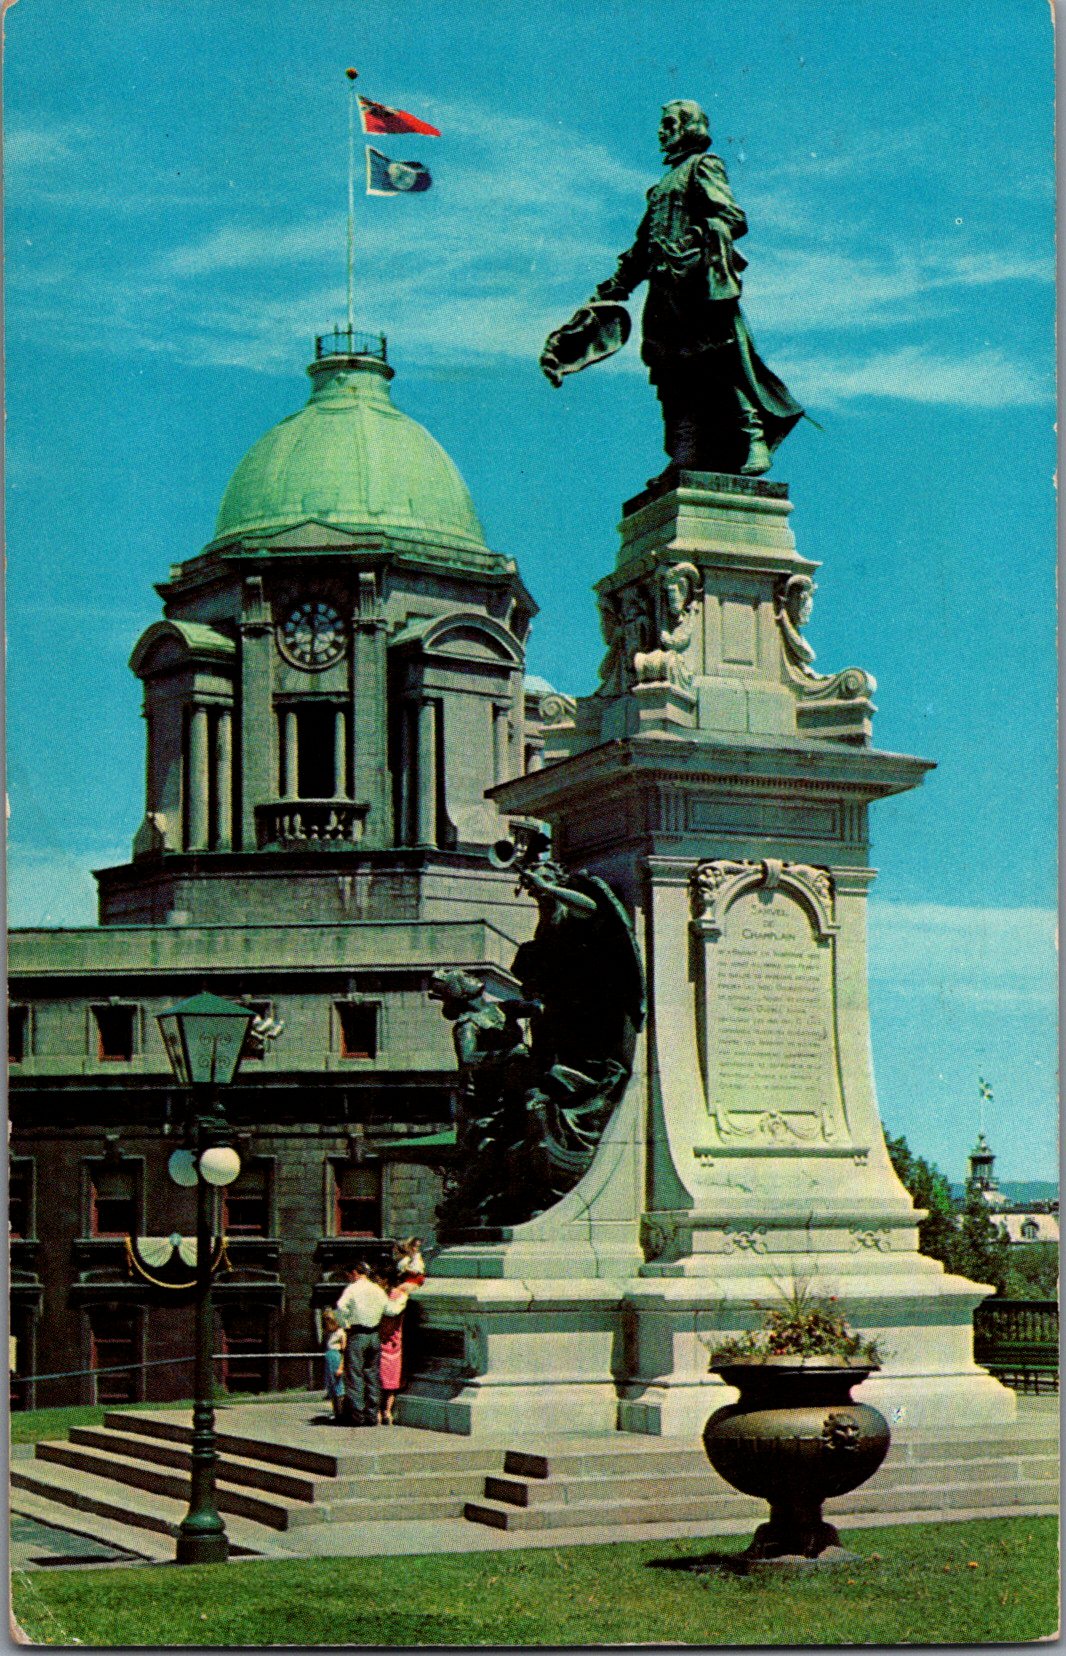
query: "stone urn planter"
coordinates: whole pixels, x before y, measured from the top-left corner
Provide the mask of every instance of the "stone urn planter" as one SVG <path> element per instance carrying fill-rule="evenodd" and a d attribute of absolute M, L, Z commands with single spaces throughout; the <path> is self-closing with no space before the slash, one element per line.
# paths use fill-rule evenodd
<path fill-rule="evenodd" d="M 852 1401 L 851 1390 L 879 1365 L 830 1356 L 770 1356 L 756 1360 L 713 1359 L 710 1370 L 741 1392 L 739 1402 L 719 1409 L 708 1421 L 703 1434 L 704 1447 L 714 1469 L 737 1490 L 764 1498 L 770 1503 L 770 1520 L 759 1526 L 744 1557 L 744 1568 L 792 1566 L 798 1568 L 853 1562 L 858 1556 L 841 1549 L 837 1529 L 822 1519 L 823 1500 L 850 1492 L 870 1477 L 884 1460 L 891 1439 L 888 1424 L 876 1408 Z"/>

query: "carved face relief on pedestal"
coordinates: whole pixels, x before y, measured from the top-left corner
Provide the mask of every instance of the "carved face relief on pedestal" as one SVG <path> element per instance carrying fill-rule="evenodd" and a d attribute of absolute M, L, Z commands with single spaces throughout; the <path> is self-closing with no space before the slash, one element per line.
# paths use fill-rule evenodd
<path fill-rule="evenodd" d="M 693 605 L 700 583 L 699 570 L 687 561 L 667 567 L 662 573 L 661 580 L 670 618 L 676 623 Z"/>
<path fill-rule="evenodd" d="M 810 576 L 799 574 L 788 578 L 778 590 L 775 606 L 776 618 L 781 632 L 786 654 L 793 664 L 805 671 L 815 658 L 814 650 L 801 634 L 801 629 L 810 620 L 816 586 Z"/>
<path fill-rule="evenodd" d="M 693 665 L 686 656 L 692 642 L 694 625 L 697 617 L 700 588 L 700 573 L 696 566 L 687 561 L 664 567 L 660 574 L 661 597 L 660 601 L 661 619 L 657 649 L 635 654 L 634 663 L 638 684 L 660 683 L 688 685 L 693 675 Z"/>
<path fill-rule="evenodd" d="M 813 611 L 814 594 L 816 587 L 812 579 L 806 576 L 792 576 L 786 585 L 785 603 L 791 620 L 798 629 L 809 622 Z"/>

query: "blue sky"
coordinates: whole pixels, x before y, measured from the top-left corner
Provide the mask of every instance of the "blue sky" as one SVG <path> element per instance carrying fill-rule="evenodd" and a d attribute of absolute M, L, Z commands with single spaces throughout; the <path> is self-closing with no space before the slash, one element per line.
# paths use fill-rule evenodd
<path fill-rule="evenodd" d="M 801 551 L 823 563 L 810 635 L 822 672 L 862 664 L 878 678 L 876 743 L 938 761 L 922 789 L 875 811 L 871 957 L 874 1052 L 884 1121 L 957 1177 L 978 1124 L 977 1074 L 995 1086 L 986 1121 L 1005 1177 L 1055 1177 L 1054 277 L 1051 18 L 1044 0 L 703 0 L 699 3 L 413 0 L 401 7 L 342 1 L 19 0 L 4 16 L 10 907 L 14 923 L 84 923 L 94 916 L 88 868 L 125 859 L 142 810 L 143 730 L 128 651 L 159 607 L 151 585 L 208 541 L 226 480 L 256 436 L 304 401 L 311 335 L 345 319 L 346 64 L 359 66 L 361 91 L 435 121 L 444 138 L 385 140 L 380 147 L 431 166 L 435 187 L 419 197 L 357 201 L 357 323 L 389 333 L 396 402 L 443 441 L 468 481 L 492 545 L 515 556 L 540 605 L 530 669 L 575 692 L 591 689 L 601 649 L 589 585 L 613 563 L 620 504 L 662 465 L 660 418 L 634 349 L 552 391 L 535 365 L 542 340 L 614 265 L 659 169 L 654 127 L 666 98 L 700 98 L 750 225 L 745 309 L 760 349 L 824 428 L 799 427 L 779 454 L 773 475 L 789 481 Z"/>

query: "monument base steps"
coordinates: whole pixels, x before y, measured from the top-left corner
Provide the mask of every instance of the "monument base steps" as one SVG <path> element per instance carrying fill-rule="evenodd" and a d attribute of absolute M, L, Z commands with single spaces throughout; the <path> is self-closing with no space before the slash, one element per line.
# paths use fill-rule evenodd
<path fill-rule="evenodd" d="M 684 1443 L 609 1432 L 558 1434 L 571 1421 L 560 1407 L 549 1430 L 516 1430 L 509 1445 L 403 1431 L 342 1431 L 329 1427 L 320 1402 L 287 1398 L 275 1404 L 238 1405 L 219 1409 L 219 1500 L 234 1553 L 288 1558 L 313 1545 L 313 1526 L 346 1523 L 379 1526 L 382 1519 L 465 1520 L 510 1532 L 593 1531 L 648 1524 L 722 1526 L 723 1534 L 764 1516 L 764 1503 L 736 1493 L 713 1472 L 695 1436 Z M 37 1444 L 34 1458 L 15 1458 L 10 1467 L 11 1508 L 155 1559 L 171 1558 L 176 1530 L 187 1509 L 191 1421 L 182 1412 L 110 1413 L 101 1427 L 74 1428 L 68 1441 Z M 961 1514 L 976 1511 L 1054 1512 L 1058 1493 L 1055 1411 L 1028 1404 L 1021 1421 L 978 1433 L 897 1430 L 886 1463 L 863 1488 L 832 1506 L 837 1523 L 850 1514 Z"/>
<path fill-rule="evenodd" d="M 411 1439 L 411 1435 L 332 1428 L 320 1402 L 294 1406 L 288 1398 L 282 1406 L 245 1405 L 218 1409 L 216 1499 L 234 1552 L 291 1557 L 299 1548 L 296 1530 L 325 1523 L 379 1523 L 386 1513 L 390 1520 L 459 1520 L 466 1501 L 483 1493 L 486 1473 L 502 1471 L 505 1448 Z M 32 1459 L 14 1459 L 10 1472 L 12 1508 L 120 1544 L 149 1557 L 173 1555 L 150 1537 L 174 1537 L 187 1511 L 190 1487 L 192 1423 L 182 1412 L 116 1412 L 106 1415 L 102 1426 L 72 1428 L 67 1440 L 38 1442 Z M 290 1538 L 287 1547 L 277 1543 L 282 1532 Z"/>
<path fill-rule="evenodd" d="M 439 1376 L 430 1381 L 417 1381 L 396 1403 L 397 1417 L 403 1425 L 477 1438 L 518 1437 L 533 1433 L 613 1433 L 617 1430 L 618 1401 L 617 1388 L 611 1383 L 573 1383 L 552 1379 L 545 1381 L 515 1378 L 512 1384 L 500 1380 L 456 1382 L 453 1390 Z"/>
<path fill-rule="evenodd" d="M 433 1277 L 419 1294 L 422 1360 L 398 1406 L 404 1424 L 484 1439 L 534 1432 L 620 1432 L 687 1438 L 698 1435 L 709 1413 L 737 1395 L 707 1370 L 713 1353 L 727 1338 L 755 1325 L 806 1261 L 801 1254 L 704 1256 L 645 1268 L 648 1274 L 620 1280 L 529 1277 Z M 879 1343 L 883 1368 L 867 1382 L 863 1393 L 892 1423 L 938 1430 L 948 1420 L 976 1430 L 1011 1424 L 1016 1414 L 1015 1394 L 972 1361 L 972 1311 L 987 1290 L 946 1273 L 937 1263 L 916 1254 L 874 1253 L 866 1263 L 850 1253 L 819 1254 L 819 1289 L 833 1295 L 852 1326 Z M 702 1274 L 687 1274 L 693 1264 L 702 1265 Z M 498 1262 L 507 1265 L 505 1244 Z"/>
<path fill-rule="evenodd" d="M 466 1504 L 467 1519 L 501 1529 L 513 1531 L 720 1521 L 731 1526 L 739 1520 L 761 1521 L 766 1516 L 766 1503 L 733 1490 L 712 1471 L 701 1448 L 655 1448 L 636 1439 L 621 1439 L 614 1448 L 604 1444 L 542 1454 L 514 1451 L 506 1454 L 504 1475 L 486 1478 L 484 1499 Z M 1058 1463 L 1054 1440 L 1018 1429 L 993 1433 L 988 1440 L 899 1432 L 881 1469 L 862 1488 L 827 1505 L 827 1514 L 837 1523 L 850 1514 L 929 1512 L 930 1516 L 986 1508 L 1055 1510 L 1058 1492 Z"/>

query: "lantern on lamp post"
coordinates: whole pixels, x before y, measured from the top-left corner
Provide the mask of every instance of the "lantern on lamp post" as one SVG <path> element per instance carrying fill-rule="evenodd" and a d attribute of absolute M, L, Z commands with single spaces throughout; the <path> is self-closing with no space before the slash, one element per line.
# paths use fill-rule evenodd
<path fill-rule="evenodd" d="M 193 1088 L 227 1085 L 234 1077 L 254 1013 L 252 1009 L 226 1000 L 210 992 L 203 992 L 158 1015 L 157 1019 L 172 1067 L 180 1081 Z"/>
<path fill-rule="evenodd" d="M 196 1337 L 190 1506 L 177 1535 L 177 1563 L 182 1564 L 225 1562 L 229 1545 L 214 1491 L 217 1457 L 214 1432 L 213 1387 L 213 1313 L 211 1289 L 211 1246 L 214 1228 L 214 1187 L 230 1184 L 241 1170 L 237 1152 L 225 1142 L 229 1128 L 216 1090 L 233 1081 L 254 1015 L 253 1010 L 204 991 L 156 1017 L 176 1078 L 189 1089 L 188 1147 L 172 1153 L 169 1172 L 178 1185 L 197 1187 L 196 1278 Z"/>

